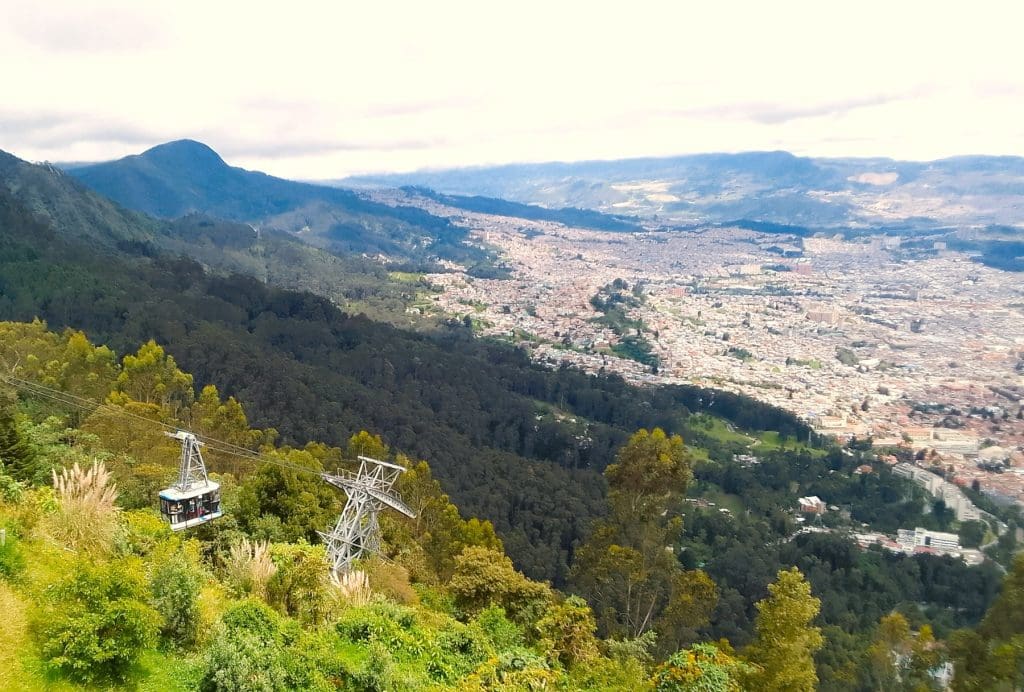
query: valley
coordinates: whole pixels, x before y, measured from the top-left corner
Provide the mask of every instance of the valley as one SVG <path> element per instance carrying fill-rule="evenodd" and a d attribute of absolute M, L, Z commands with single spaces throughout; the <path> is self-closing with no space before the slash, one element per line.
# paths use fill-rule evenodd
<path fill-rule="evenodd" d="M 952 468 L 958 484 L 977 482 L 1001 502 L 1024 502 L 1024 417 L 1021 406 L 1024 335 L 1024 277 L 985 266 L 937 241 L 928 246 L 883 234 L 855 238 L 769 234 L 733 227 L 704 226 L 690 230 L 612 233 L 569 227 L 557 223 L 466 212 L 415 196 L 401 198 L 461 222 L 480 243 L 496 248 L 513 275 L 507 279 L 479 279 L 458 271 L 424 277 L 444 292 L 432 298 L 439 310 L 472 323 L 479 336 L 509 341 L 526 349 L 534 359 L 553 367 L 566 364 L 594 373 L 616 373 L 634 384 L 653 385 L 684 383 L 742 393 L 787 410 L 809 422 L 820 434 L 873 439 L 876 446 L 932 450 L 934 464 Z M 1010 473 L 989 473 L 977 467 L 978 460 L 1013 463 Z M 377 192 L 377 200 L 394 202 L 387 193 Z"/>

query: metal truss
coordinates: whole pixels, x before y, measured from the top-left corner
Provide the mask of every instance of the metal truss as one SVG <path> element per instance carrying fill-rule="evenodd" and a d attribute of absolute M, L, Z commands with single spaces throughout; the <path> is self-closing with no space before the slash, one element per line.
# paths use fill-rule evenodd
<path fill-rule="evenodd" d="M 198 440 L 195 435 L 189 432 L 179 430 L 173 433 L 164 433 L 168 436 L 181 442 L 182 451 L 181 452 L 178 482 L 175 487 L 185 493 L 191 489 L 208 485 L 208 478 L 207 473 L 200 449 L 203 443 Z"/>
<path fill-rule="evenodd" d="M 403 502 L 392 489 L 399 476 L 405 469 L 398 465 L 359 455 L 360 466 L 357 472 L 340 471 L 336 474 L 323 474 L 324 480 L 347 493 L 347 501 L 333 530 L 328 533 L 318 532 L 326 545 L 332 572 L 337 577 L 351 570 L 353 562 L 365 556 L 379 552 L 381 540 L 378 513 L 387 506 L 411 518 L 415 518 L 415 512 Z"/>

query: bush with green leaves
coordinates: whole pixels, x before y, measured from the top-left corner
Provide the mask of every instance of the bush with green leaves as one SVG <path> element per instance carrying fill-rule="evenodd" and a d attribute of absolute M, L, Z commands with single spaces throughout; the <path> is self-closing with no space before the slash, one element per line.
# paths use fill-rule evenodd
<path fill-rule="evenodd" d="M 160 516 L 152 510 L 133 510 L 119 513 L 119 530 L 115 538 L 115 549 L 117 553 L 126 556 L 133 555 L 144 558 L 148 556 L 161 545 L 165 545 L 169 541 L 177 541 L 167 522 Z"/>
<path fill-rule="evenodd" d="M 479 613 L 473 622 L 482 630 L 489 639 L 495 649 L 499 652 L 518 647 L 522 647 L 526 639 L 522 628 L 508 618 L 503 608 L 493 605 L 486 608 Z"/>
<path fill-rule="evenodd" d="M 570 596 L 563 603 L 552 605 L 536 626 L 541 648 L 545 650 L 552 659 L 558 661 L 567 668 L 581 662 L 588 661 L 598 656 L 597 640 L 594 634 L 597 626 L 590 608 L 584 600 L 577 596 Z"/>
<path fill-rule="evenodd" d="M 551 668 L 545 658 L 528 649 L 516 648 L 503 653 L 489 661 L 464 681 L 464 688 L 476 690 L 538 690 L 559 689 L 564 682 L 564 678 L 560 671 Z"/>
<path fill-rule="evenodd" d="M 495 649 L 488 634 L 477 623 L 465 624 L 435 613 L 426 613 L 385 600 L 376 600 L 365 606 L 351 607 L 344 611 L 335 625 L 335 631 L 343 643 L 360 645 L 372 652 L 379 649 L 388 652 L 388 659 L 410 671 L 417 671 L 421 684 L 436 683 L 456 684 L 472 673 L 486 661 L 495 656 Z M 353 671 L 360 680 L 363 673 L 358 669 Z M 370 685 L 366 689 L 377 689 Z"/>
<path fill-rule="evenodd" d="M 689 649 L 676 652 L 656 670 L 653 678 L 657 692 L 740 692 L 743 688 L 740 682 L 741 676 L 750 672 L 751 667 L 710 643 L 698 643 Z"/>
<path fill-rule="evenodd" d="M 365 643 L 380 642 L 392 651 L 402 650 L 419 653 L 427 641 L 427 634 L 419 627 L 414 609 L 378 599 L 365 606 L 350 608 L 342 613 L 335 625 L 335 631 L 343 640 L 355 643 Z"/>
<path fill-rule="evenodd" d="M 490 605 L 500 605 L 516 623 L 532 626 L 543 615 L 552 600 L 552 591 L 546 584 L 530 580 L 514 568 L 512 561 L 501 552 L 491 548 L 472 546 L 464 549 L 456 559 L 454 573 L 447 587 L 454 598 L 456 607 L 467 617 L 472 617 Z"/>
<path fill-rule="evenodd" d="M 427 669 L 433 679 L 448 682 L 457 682 L 472 672 L 495 652 L 486 634 L 479 627 L 452 622 L 445 627 L 439 630 L 426 654 L 428 662 Z"/>
<path fill-rule="evenodd" d="M 277 570 L 268 579 L 266 588 L 267 602 L 283 614 L 296 617 L 304 624 L 318 624 L 326 620 L 330 607 L 330 601 L 328 569 L 329 564 L 324 547 L 320 545 L 313 546 L 302 540 L 295 544 L 274 543 L 269 548 L 270 558 Z"/>
<path fill-rule="evenodd" d="M 361 692 L 388 692 L 395 689 L 395 667 L 392 655 L 388 648 L 380 643 L 376 642 L 369 646 L 366 662 L 352 677 L 355 689 Z"/>
<path fill-rule="evenodd" d="M 2 543 L 0 543 L 0 579 L 11 581 L 18 579 L 24 570 L 25 566 L 25 559 L 19 544 L 19 540 L 10 529 L 0 526 L 0 530 L 5 530 L 5 537 Z"/>
<path fill-rule="evenodd" d="M 0 460 L 0 503 L 6 503 L 15 504 L 19 502 L 23 496 L 24 490 L 23 485 L 11 476 L 7 474 L 2 460 Z"/>
<path fill-rule="evenodd" d="M 160 615 L 146 602 L 148 593 L 141 563 L 133 558 L 98 565 L 83 561 L 78 562 L 64 579 L 45 590 L 43 605 L 35 613 L 33 628 L 43 658 L 52 666 L 73 679 L 89 683 L 124 680 L 142 651 L 155 645 L 161 621 Z"/>
<path fill-rule="evenodd" d="M 326 689 L 326 683 L 315 667 L 304 661 L 296 644 L 303 636 L 301 630 L 294 621 L 281 618 L 273 609 L 254 599 L 248 599 L 225 612 L 206 651 L 204 671 L 199 687 L 204 692 L 242 692 L 305 689 Z"/>
<path fill-rule="evenodd" d="M 277 646 L 269 645 L 257 635 L 246 631 L 232 632 L 221 628 L 215 635 L 206 652 L 206 671 L 200 685 L 202 692 L 251 692 L 257 690 L 287 690 L 287 671 L 283 664 L 281 652 Z"/>
<path fill-rule="evenodd" d="M 166 641 L 181 647 L 188 647 L 194 644 L 197 636 L 200 620 L 198 601 L 201 585 L 201 578 L 197 568 L 193 565 L 183 552 L 179 551 L 156 565 L 150 580 L 153 605 L 163 618 L 162 634 Z"/>

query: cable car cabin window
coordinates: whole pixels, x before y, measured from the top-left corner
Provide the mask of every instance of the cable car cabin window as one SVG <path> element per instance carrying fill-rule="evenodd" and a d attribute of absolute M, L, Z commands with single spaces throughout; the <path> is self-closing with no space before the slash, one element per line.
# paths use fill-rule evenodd
<path fill-rule="evenodd" d="M 202 501 L 206 513 L 213 513 L 219 511 L 220 507 L 220 495 L 219 491 L 214 491 L 202 496 Z"/>

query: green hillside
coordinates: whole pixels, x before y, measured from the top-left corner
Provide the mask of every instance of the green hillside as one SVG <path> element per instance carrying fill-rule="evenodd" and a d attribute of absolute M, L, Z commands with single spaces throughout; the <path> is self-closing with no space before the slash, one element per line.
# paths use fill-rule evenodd
<path fill-rule="evenodd" d="M 648 664 L 598 640 L 589 607 L 515 571 L 489 523 L 462 519 L 432 478 L 428 464 L 390 453 L 379 439 L 362 431 L 341 448 L 311 443 L 301 448 L 275 447 L 272 432 L 251 429 L 240 405 L 208 386 L 194 397 L 191 378 L 153 343 L 119 362 L 107 348 L 91 346 L 80 333 L 53 334 L 39 324 L 0 324 L 0 359 L 23 375 L 66 392 L 90 393 L 115 404 L 69 414 L 44 396 L 0 386 L 0 600 L 6 620 L 0 634 L 0 686 L 6 690 L 63 690 L 105 688 L 148 690 L 416 690 L 573 688 L 644 689 L 653 670 Z M 417 511 L 416 521 L 382 516 L 387 560 L 369 559 L 339 581 L 330 580 L 323 547 L 305 542 L 319 516 L 335 518 L 344 499 L 316 476 L 322 470 L 348 466 L 360 452 L 406 466 L 399 490 Z M 163 435 L 160 423 L 189 427 L 198 433 L 260 446 L 264 465 L 208 453 L 207 458 L 223 488 L 226 516 L 187 534 L 173 534 L 155 511 L 155 490 L 170 483 L 176 474 L 177 450 Z"/>
<path fill-rule="evenodd" d="M 393 207 L 368 201 L 349 191 L 287 180 L 227 165 L 214 150 L 196 141 L 183 140 L 160 145 L 141 154 L 114 161 L 73 168 L 67 172 L 90 188 L 132 210 L 162 218 L 173 218 L 196 213 L 299 234 L 304 241 L 326 249 L 374 256 L 383 255 L 395 261 L 427 266 L 439 258 L 474 264 L 488 259 L 485 250 L 465 244 L 466 230 L 413 207 Z"/>
<path fill-rule="evenodd" d="M 710 399 L 698 388 L 637 389 L 616 378 L 594 378 L 571 370 L 548 371 L 514 348 L 477 341 L 461 324 L 448 325 L 434 333 L 408 332 L 343 312 L 319 295 L 278 290 L 245 275 L 224 276 L 208 273 L 197 262 L 156 252 L 126 255 L 67 240 L 8 193 L 0 196 L 0 272 L 3 283 L 0 318 L 26 320 L 41 316 L 56 327 L 73 326 L 122 351 L 154 338 L 199 377 L 246 401 L 257 425 L 275 427 L 289 443 L 318 438 L 337 445 L 362 428 L 378 431 L 389 443 L 410 454 L 430 459 L 446 488 L 465 510 L 493 521 L 518 566 L 531 576 L 564 583 L 573 547 L 582 539 L 592 518 L 602 513 L 602 471 L 631 431 L 644 426 L 684 432 L 688 414 Z M 718 395 L 717 413 L 744 427 L 782 431 L 806 437 L 805 428 L 792 415 L 735 395 Z M 537 401 L 555 404 L 591 422 L 583 429 L 538 413 Z"/>
<path fill-rule="evenodd" d="M 198 214 L 188 214 L 172 220 L 157 219 L 129 210 L 92 191 L 67 174 L 53 167 L 32 165 L 0 151 L 0 184 L 23 210 L 68 239 L 104 247 L 117 254 L 153 257 L 158 254 L 191 257 L 213 272 L 246 274 L 278 287 L 314 292 L 353 312 L 363 312 L 376 318 L 407 325 L 415 323 L 406 311 L 428 287 L 389 280 L 387 269 L 377 262 L 356 255 L 317 248 L 288 233 L 267 228 L 258 232 L 250 225 Z"/>
<path fill-rule="evenodd" d="M 719 513 L 686 512 L 682 526 L 675 515 L 695 472 L 694 459 L 680 438 L 641 429 L 620 448 L 606 474 L 609 510 L 577 553 L 570 590 L 558 590 L 516 572 L 490 522 L 464 518 L 433 478 L 429 464 L 392 451 L 380 438 L 361 430 L 339 448 L 312 441 L 298 448 L 280 444 L 275 430 L 252 428 L 242 404 L 188 374 L 152 341 L 122 358 L 71 330 L 58 334 L 37 323 L 0 323 L 0 364 L 32 385 L 6 379 L 0 386 L 0 595 L 6 621 L 0 635 L 0 686 L 13 690 L 133 689 L 138 690 L 542 690 L 939 689 L 928 671 L 947 659 L 955 660 L 964 689 L 986 689 L 1016 676 L 1024 558 L 1016 560 L 996 600 L 994 575 L 947 559 L 882 557 L 825 534 L 772 547 L 763 526 L 736 527 Z M 415 511 L 415 519 L 382 513 L 382 557 L 365 559 L 339 579 L 330 579 L 323 546 L 309 542 L 314 528 L 334 520 L 344 499 L 318 477 L 319 472 L 350 467 L 359 453 L 390 460 L 406 469 L 396 489 Z M 172 533 L 155 511 L 157 491 L 175 479 L 178 450 L 163 426 L 186 427 L 207 439 L 206 461 L 223 490 L 224 516 L 186 533 Z M 762 580 L 751 631 L 744 634 L 734 598 L 749 580 Z M 696 552 L 708 567 L 686 566 Z M 711 633 L 733 628 L 732 641 Z M 233 450 L 258 449 L 258 459 Z M 948 632 L 950 624 L 979 626 Z"/>

